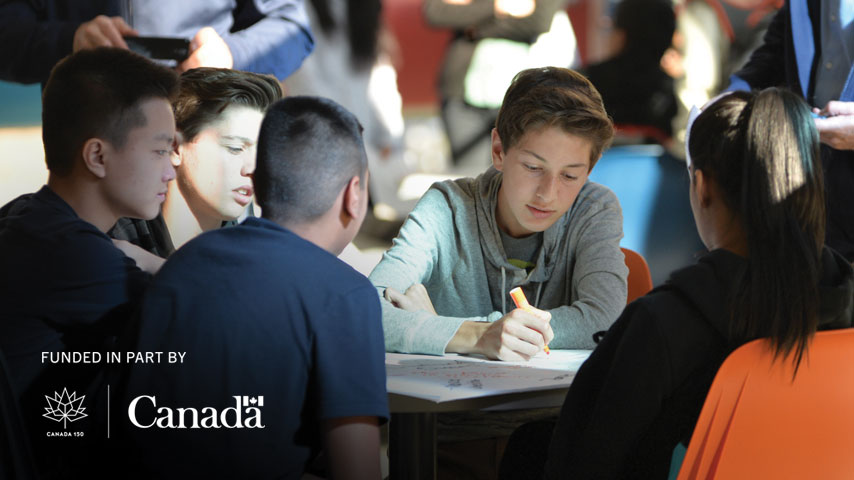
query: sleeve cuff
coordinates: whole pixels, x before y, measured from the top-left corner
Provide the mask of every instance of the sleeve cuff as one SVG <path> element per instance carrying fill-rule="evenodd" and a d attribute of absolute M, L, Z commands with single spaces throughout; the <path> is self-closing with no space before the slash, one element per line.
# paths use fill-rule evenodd
<path fill-rule="evenodd" d="M 735 75 L 730 76 L 730 85 L 724 90 L 728 92 L 737 91 L 750 91 L 751 87 L 745 80 Z"/>

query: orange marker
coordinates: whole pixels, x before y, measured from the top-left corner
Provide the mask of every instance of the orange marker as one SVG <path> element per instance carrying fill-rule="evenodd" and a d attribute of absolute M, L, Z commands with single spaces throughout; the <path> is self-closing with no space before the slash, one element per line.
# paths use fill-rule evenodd
<path fill-rule="evenodd" d="M 515 304 L 517 308 L 519 308 L 530 311 L 533 309 L 529 303 L 521 287 L 517 287 L 512 289 L 509 293 Z M 546 345 L 543 350 L 548 354 L 550 354 L 550 348 Z"/>

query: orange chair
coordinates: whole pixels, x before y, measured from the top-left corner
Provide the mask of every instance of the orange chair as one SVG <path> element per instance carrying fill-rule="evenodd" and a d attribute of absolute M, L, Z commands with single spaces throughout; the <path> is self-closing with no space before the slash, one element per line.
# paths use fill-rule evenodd
<path fill-rule="evenodd" d="M 653 287 L 649 266 L 643 257 L 638 253 L 630 249 L 622 248 L 621 249 L 625 257 L 625 262 L 629 270 L 627 304 L 649 292 Z"/>
<path fill-rule="evenodd" d="M 725 361 L 716 375 L 696 426 L 679 473 L 678 480 L 715 479 L 854 479 L 854 329 L 818 332 L 814 338 L 794 378 L 791 357 L 775 359 L 767 340 L 752 341 L 735 350 Z"/>

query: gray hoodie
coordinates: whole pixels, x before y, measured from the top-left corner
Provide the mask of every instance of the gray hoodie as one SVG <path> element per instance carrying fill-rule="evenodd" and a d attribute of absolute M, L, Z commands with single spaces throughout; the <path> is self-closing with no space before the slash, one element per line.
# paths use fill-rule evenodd
<path fill-rule="evenodd" d="M 424 283 L 438 316 L 423 311 L 411 312 L 398 309 L 382 298 L 384 338 L 387 351 L 443 355 L 447 345 L 464 321 L 496 321 L 515 307 L 507 292 L 521 285 L 532 306 L 550 311 L 555 339 L 549 344 L 553 348 L 594 348 L 593 333 L 608 329 L 626 305 L 627 271 L 619 244 L 622 234 L 622 215 L 618 199 L 607 187 L 587 181 L 570 210 L 543 233 L 543 245 L 536 257 L 536 265 L 530 272 L 508 263 L 494 214 L 503 174 L 491 168 L 479 177 L 436 183 L 425 194 L 406 220 L 392 246 L 369 276 L 381 296 L 387 286 L 404 291 L 413 284 Z"/>

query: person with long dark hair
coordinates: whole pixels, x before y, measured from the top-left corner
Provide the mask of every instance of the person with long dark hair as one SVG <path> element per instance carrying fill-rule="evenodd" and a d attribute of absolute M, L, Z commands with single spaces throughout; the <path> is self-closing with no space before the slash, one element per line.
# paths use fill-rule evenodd
<path fill-rule="evenodd" d="M 691 205 L 700 236 L 709 250 L 695 265 L 675 272 L 665 284 L 629 305 L 598 345 L 573 382 L 555 426 L 545 465 L 546 478 L 667 478 L 674 448 L 681 442 L 687 445 L 715 374 L 725 358 L 738 347 L 753 339 L 768 338 L 780 361 L 801 363 L 816 330 L 851 327 L 854 270 L 840 254 L 824 246 L 825 208 L 818 135 L 807 105 L 791 92 L 772 88 L 758 92 L 736 92 L 719 98 L 704 109 L 689 128 L 688 149 Z M 549 426 L 528 424 L 526 437 Z"/>
<path fill-rule="evenodd" d="M 372 203 L 384 219 L 401 219 L 414 207 L 415 201 L 400 199 L 398 192 L 402 180 L 415 169 L 413 164 L 404 158 L 402 101 L 397 84 L 397 73 L 392 62 L 395 39 L 382 23 L 382 0 L 311 0 L 308 15 L 316 43 L 315 50 L 296 72 L 284 81 L 289 95 L 314 95 L 333 99 L 355 114 L 364 128 L 365 145 L 372 177 L 371 190 Z"/>
<path fill-rule="evenodd" d="M 350 64 L 356 68 L 370 68 L 377 57 L 381 21 L 381 0 L 349 0 L 332 4 L 327 0 L 311 0 L 310 2 L 323 35 L 332 36 L 336 30 L 346 33 L 350 54 Z M 346 3 L 346 26 L 337 23 L 344 23 L 341 18 L 336 23 L 335 12 L 341 3 Z"/>

